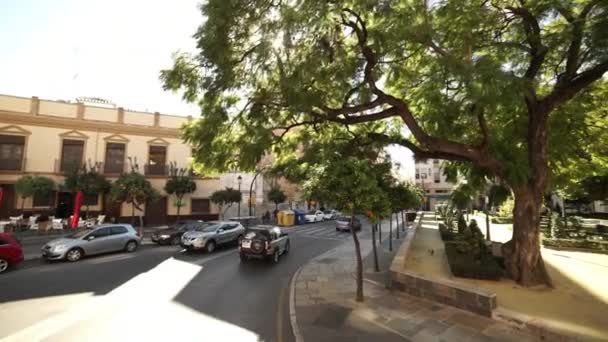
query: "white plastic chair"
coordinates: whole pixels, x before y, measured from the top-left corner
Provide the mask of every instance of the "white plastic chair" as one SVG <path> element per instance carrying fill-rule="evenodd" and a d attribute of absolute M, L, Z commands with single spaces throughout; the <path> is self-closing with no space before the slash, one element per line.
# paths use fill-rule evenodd
<path fill-rule="evenodd" d="M 36 222 L 39 216 L 40 215 L 33 215 L 29 217 L 28 229 L 33 230 L 38 230 L 39 228 L 39 224 L 37 223 Z"/>
<path fill-rule="evenodd" d="M 106 216 L 107 215 L 98 215 L 97 220 L 97 225 L 100 225 L 104 223 Z"/>
<path fill-rule="evenodd" d="M 61 219 L 52 219 L 52 224 L 51 229 L 54 230 L 63 230 L 63 220 Z"/>

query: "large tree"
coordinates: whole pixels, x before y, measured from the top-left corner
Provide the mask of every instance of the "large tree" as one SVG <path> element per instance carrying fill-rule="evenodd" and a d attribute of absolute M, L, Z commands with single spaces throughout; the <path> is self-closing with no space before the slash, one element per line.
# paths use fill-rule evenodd
<path fill-rule="evenodd" d="M 551 284 L 540 253 L 539 236 L 540 208 L 547 185 L 574 161 L 584 159 L 584 147 L 589 135 L 581 134 L 589 125 L 586 117 L 607 103 L 604 74 L 608 69 L 608 4 L 601 0 L 567 2 L 559 0 L 509 1 L 335 1 L 209 0 L 200 7 L 205 18 L 194 37 L 199 50 L 196 55 L 177 54 L 173 69 L 161 72 L 166 89 L 183 90 L 185 99 L 201 103 L 202 118 L 184 129 L 184 138 L 195 146 L 195 161 L 204 168 L 224 170 L 235 166 L 252 170 L 266 151 L 285 152 L 284 137 L 305 133 L 309 130 L 290 130 L 309 126 L 317 130 L 331 123 L 350 126 L 377 121 L 391 121 L 387 129 L 373 131 L 353 139 L 372 138 L 380 143 L 401 145 L 411 149 L 418 158 L 437 158 L 468 163 L 492 177 L 499 178 L 512 189 L 515 197 L 513 239 L 504 245 L 505 264 L 513 278 L 522 285 Z M 574 143 L 580 148 L 564 148 Z"/>
<path fill-rule="evenodd" d="M 92 196 L 98 196 L 106 193 L 111 189 L 111 184 L 100 171 L 101 163 L 97 163 L 95 164 L 89 163 L 89 165 L 83 164 L 82 167 L 70 169 L 66 175 L 64 181 L 64 185 L 70 192 L 75 193 L 81 190 L 85 195 Z M 86 210 L 85 215 L 88 219 L 89 209 L 89 204 L 86 204 Z"/>
<path fill-rule="evenodd" d="M 110 192 L 110 196 L 114 201 L 125 202 L 131 205 L 131 224 L 134 225 L 135 215 L 135 209 L 139 210 L 139 223 L 142 228 L 144 224 L 142 215 L 143 211 L 143 205 L 148 202 L 158 200 L 160 194 L 152 186 L 145 176 L 138 172 L 136 168 L 132 168 L 131 172 L 121 174 L 119 178 L 113 183 Z"/>

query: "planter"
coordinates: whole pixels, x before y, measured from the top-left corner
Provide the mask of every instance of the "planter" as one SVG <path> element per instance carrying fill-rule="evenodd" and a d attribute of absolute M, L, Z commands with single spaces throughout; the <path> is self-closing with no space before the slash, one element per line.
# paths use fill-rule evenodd
<path fill-rule="evenodd" d="M 450 269 L 453 275 L 458 277 L 489 280 L 499 280 L 502 276 L 504 272 L 495 257 L 491 254 L 485 254 L 479 259 L 474 258 L 473 256 L 461 253 L 457 250 L 457 247 L 460 242 L 445 242 L 445 249 L 446 255 Z"/>

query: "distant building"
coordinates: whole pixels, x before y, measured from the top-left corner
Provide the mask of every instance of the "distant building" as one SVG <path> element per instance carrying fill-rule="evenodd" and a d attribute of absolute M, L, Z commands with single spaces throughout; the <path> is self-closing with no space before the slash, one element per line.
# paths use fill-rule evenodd
<path fill-rule="evenodd" d="M 415 160 L 415 173 L 414 180 L 416 185 L 423 189 L 425 196 L 425 202 L 424 204 L 425 210 L 435 210 L 435 205 L 440 204 L 447 203 L 453 190 L 458 185 L 454 183 L 448 182 L 443 172 L 443 160 L 434 159 Z"/>
<path fill-rule="evenodd" d="M 168 163 L 175 161 L 178 167 L 189 167 L 191 160 L 191 148 L 180 139 L 179 126 L 188 121 L 189 117 L 130 111 L 116 106 L 107 100 L 83 98 L 73 102 L 41 100 L 36 97 L 28 98 L 0 95 L 0 183 L 4 196 L 0 209 L 0 220 L 19 213 L 22 205 L 14 189 L 14 183 L 24 175 L 43 175 L 52 179 L 58 186 L 50 196 L 43 198 L 25 198 L 24 211 L 31 213 L 69 215 L 72 210 L 74 196 L 62 186 L 67 168 L 86 163 L 101 163 L 101 172 L 111 181 L 116 180 L 121 173 L 130 170 L 129 159 L 138 161 L 139 170 L 163 196 L 160 200 L 146 204 L 143 209 L 144 222 L 149 225 L 163 224 L 174 220 L 176 215 L 175 198 L 164 193 L 163 189 L 168 177 Z M 212 193 L 221 188 L 221 177 L 195 177 L 197 188 L 195 192 L 185 197 L 185 206 L 180 209 L 181 218 L 213 219 L 217 217 L 218 209 L 209 199 Z M 106 196 L 100 195 L 85 197 L 85 203 L 93 214 L 102 213 L 118 221 L 129 221 L 132 208 L 125 203 L 114 203 Z"/>

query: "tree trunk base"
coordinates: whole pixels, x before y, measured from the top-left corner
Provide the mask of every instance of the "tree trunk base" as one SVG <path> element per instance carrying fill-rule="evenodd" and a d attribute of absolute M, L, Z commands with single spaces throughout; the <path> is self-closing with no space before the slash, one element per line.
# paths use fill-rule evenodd
<path fill-rule="evenodd" d="M 546 286 L 552 288 L 554 287 L 552 280 L 546 269 L 542 256 L 539 255 L 536 263 L 522 269 L 520 265 L 525 264 L 527 260 L 525 251 L 518 251 L 515 246 L 515 242 L 511 240 L 502 245 L 502 254 L 504 258 L 505 267 L 509 277 L 522 286 L 526 287 L 539 286 L 537 285 Z"/>

